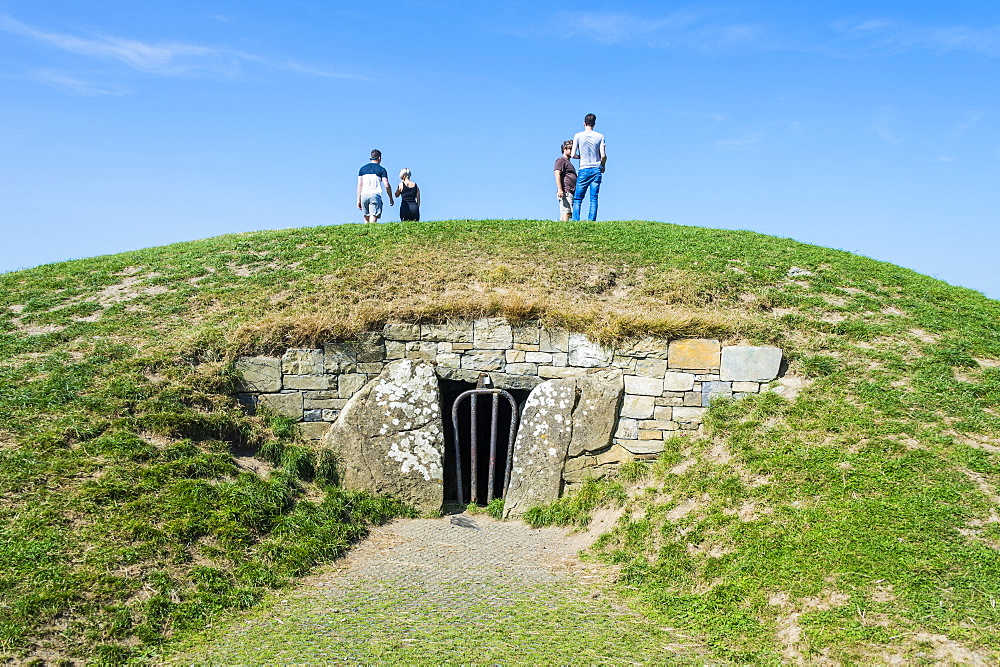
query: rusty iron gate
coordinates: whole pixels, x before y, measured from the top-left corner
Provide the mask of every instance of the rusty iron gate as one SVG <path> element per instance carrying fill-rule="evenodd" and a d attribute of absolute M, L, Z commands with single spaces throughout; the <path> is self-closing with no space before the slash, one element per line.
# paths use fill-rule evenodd
<path fill-rule="evenodd" d="M 479 503 L 478 464 L 477 456 L 478 438 L 477 400 L 479 396 L 488 395 L 492 396 L 492 411 L 491 420 L 487 496 L 485 500 L 487 504 L 494 499 L 495 474 L 496 470 L 498 414 L 500 396 L 506 398 L 511 407 L 511 421 L 501 497 L 505 496 L 510 479 L 514 442 L 517 429 L 518 407 L 515 398 L 508 392 L 502 389 L 481 387 L 461 393 L 455 400 L 452 411 L 452 415 L 455 449 L 456 480 L 458 500 L 463 504 L 470 502 Z M 458 420 L 458 412 L 461 402 L 468 397 L 470 401 L 471 422 L 470 435 L 470 497 L 467 501 L 463 488 L 463 470 L 461 450 L 461 439 Z"/>

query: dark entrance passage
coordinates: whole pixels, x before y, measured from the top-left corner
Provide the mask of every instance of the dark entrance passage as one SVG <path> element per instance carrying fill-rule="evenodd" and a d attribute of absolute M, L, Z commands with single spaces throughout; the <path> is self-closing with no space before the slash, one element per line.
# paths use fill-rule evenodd
<path fill-rule="evenodd" d="M 458 413 L 458 447 L 456 451 L 456 435 L 452 419 L 455 402 L 466 392 L 477 388 L 473 383 L 442 379 L 438 381 L 441 393 L 446 446 L 444 461 L 444 491 L 446 501 L 464 505 L 474 500 L 481 505 L 486 505 L 489 498 L 503 498 L 506 473 L 509 465 L 509 448 L 512 441 L 511 428 L 513 409 L 507 396 L 490 394 L 468 395 L 460 399 Z M 523 390 L 507 390 L 513 399 L 518 413 L 528 397 L 528 392 Z M 495 455 L 491 467 L 491 438 L 495 422 Z M 473 435 L 473 402 L 476 414 L 475 433 L 475 452 L 472 447 Z M 461 475 L 458 474 L 458 457 L 461 462 Z M 471 464 L 474 459 L 476 466 L 474 475 Z M 516 431 L 518 419 L 513 423 Z"/>

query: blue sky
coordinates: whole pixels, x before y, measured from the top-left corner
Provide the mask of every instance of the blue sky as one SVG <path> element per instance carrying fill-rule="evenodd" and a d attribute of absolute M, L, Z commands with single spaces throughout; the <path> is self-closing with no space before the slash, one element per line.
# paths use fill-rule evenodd
<path fill-rule="evenodd" d="M 639 219 L 756 231 L 838 248 L 893 262 L 1000 299 L 1000 186 L 1000 2 L 629 2 L 469 2 L 167 1 L 0 0 L 0 271 L 232 232 L 361 221 L 355 205 L 356 174 L 372 147 L 381 148 L 391 178 L 407 166 L 423 191 L 422 219 L 558 217 L 551 169 L 561 142 L 580 129 L 583 115 L 593 111 L 608 140 L 609 161 L 601 196 L 600 219 Z"/>

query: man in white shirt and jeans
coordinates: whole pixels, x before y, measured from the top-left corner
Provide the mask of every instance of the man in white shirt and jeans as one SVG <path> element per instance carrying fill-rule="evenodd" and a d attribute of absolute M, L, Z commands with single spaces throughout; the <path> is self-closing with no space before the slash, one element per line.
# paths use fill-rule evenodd
<path fill-rule="evenodd" d="M 574 137 L 572 151 L 572 156 L 580 160 L 576 187 L 573 199 L 572 220 L 580 221 L 580 211 L 585 192 L 590 189 L 590 206 L 588 220 L 596 221 L 598 208 L 598 196 L 603 173 L 605 169 L 606 159 L 605 139 L 603 134 L 595 132 L 596 116 L 591 113 L 584 116 L 584 131 L 577 133 Z"/>
<path fill-rule="evenodd" d="M 384 186 L 385 191 L 389 198 L 390 206 L 394 205 L 393 194 L 387 176 L 386 170 L 380 166 L 381 158 L 381 152 L 377 149 L 372 149 L 370 162 L 362 167 L 359 171 L 357 190 L 357 206 L 363 212 L 366 223 L 377 223 L 382 211 L 382 205 L 381 192 Z"/>

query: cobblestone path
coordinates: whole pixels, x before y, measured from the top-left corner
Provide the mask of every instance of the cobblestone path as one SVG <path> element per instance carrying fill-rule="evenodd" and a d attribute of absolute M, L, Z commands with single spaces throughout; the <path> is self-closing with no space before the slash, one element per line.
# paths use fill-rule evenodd
<path fill-rule="evenodd" d="M 698 648 L 668 628 L 660 628 L 607 593 L 606 576 L 598 566 L 584 563 L 575 554 L 589 544 L 590 534 L 568 535 L 563 529 L 531 529 L 519 522 L 498 522 L 487 517 L 460 515 L 458 522 L 474 522 L 471 528 L 454 524 L 452 518 L 401 520 L 377 529 L 345 559 L 302 582 L 300 586 L 235 624 L 218 630 L 197 648 L 168 660 L 175 663 L 338 663 L 349 662 L 420 663 L 512 663 L 613 664 L 677 662 L 700 657 Z"/>

